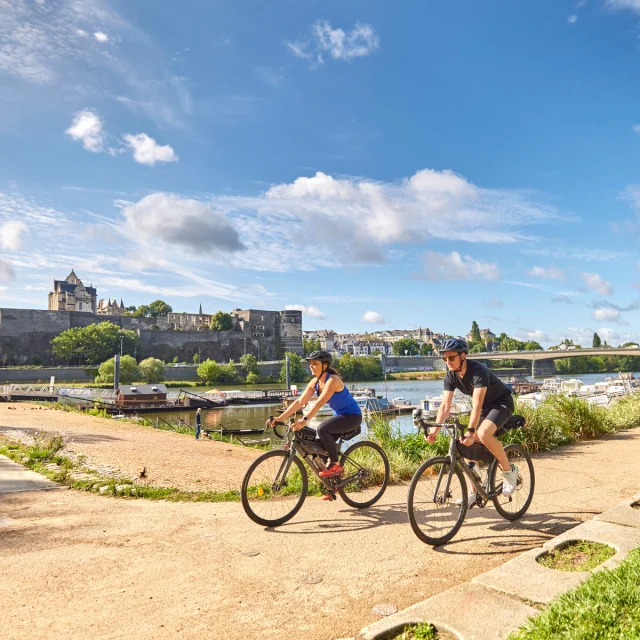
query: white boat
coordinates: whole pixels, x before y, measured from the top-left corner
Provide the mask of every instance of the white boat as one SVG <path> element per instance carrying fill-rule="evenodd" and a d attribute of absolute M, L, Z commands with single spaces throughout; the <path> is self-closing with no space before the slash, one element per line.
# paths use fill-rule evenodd
<path fill-rule="evenodd" d="M 536 408 L 542 404 L 548 395 L 548 392 L 533 392 L 535 393 L 522 394 L 517 397 L 517 405 L 520 407 Z"/>
<path fill-rule="evenodd" d="M 392 403 L 391 404 L 395 406 L 411 406 L 412 404 L 409 400 L 404 398 L 405 397 L 397 397 L 392 399 Z"/>
<path fill-rule="evenodd" d="M 544 380 L 540 391 L 547 392 L 556 393 L 560 392 L 563 380 L 562 378 L 556 378 L 548 378 Z"/>
<path fill-rule="evenodd" d="M 333 416 L 333 411 L 328 404 L 324 404 L 318 411 L 314 416 Z M 316 400 L 312 400 L 308 402 L 306 406 L 302 409 L 303 415 L 308 414 L 311 409 L 316 405 L 317 399 Z"/>
<path fill-rule="evenodd" d="M 560 386 L 560 393 L 567 395 L 577 395 L 579 391 L 584 384 L 581 380 L 574 378 L 569 379 L 562 379 Z"/>

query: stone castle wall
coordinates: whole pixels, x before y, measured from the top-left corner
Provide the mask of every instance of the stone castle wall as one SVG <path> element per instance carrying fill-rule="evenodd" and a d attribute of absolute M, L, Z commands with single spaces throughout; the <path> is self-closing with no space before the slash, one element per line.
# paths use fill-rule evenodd
<path fill-rule="evenodd" d="M 219 361 L 238 360 L 245 352 L 254 355 L 260 360 L 272 360 L 280 358 L 286 349 L 302 354 L 301 329 L 290 322 L 286 337 L 275 330 L 275 315 L 273 319 L 274 330 L 263 332 L 269 335 L 255 336 L 248 322 L 243 329 L 224 332 L 186 332 L 169 330 L 166 318 L 139 318 L 128 316 L 105 316 L 82 312 L 1 308 L 0 313 L 0 366 L 29 364 L 38 361 L 43 364 L 55 364 L 51 349 L 51 340 L 64 331 L 74 327 L 84 327 L 94 323 L 108 321 L 123 328 L 137 331 L 141 340 L 142 352 L 137 358 L 154 356 L 168 362 L 177 356 L 180 361 L 190 361 L 195 353 L 199 353 L 201 361 L 209 358 Z"/>

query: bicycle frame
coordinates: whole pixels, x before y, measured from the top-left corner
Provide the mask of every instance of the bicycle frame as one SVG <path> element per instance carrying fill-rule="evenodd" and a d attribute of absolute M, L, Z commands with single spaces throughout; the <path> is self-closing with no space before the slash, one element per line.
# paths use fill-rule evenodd
<path fill-rule="evenodd" d="M 318 463 L 315 457 L 319 455 L 328 455 L 326 450 L 319 443 L 312 441 L 297 440 L 293 431 L 289 428 L 286 435 L 289 446 L 289 456 L 283 461 L 272 486 L 273 490 L 281 490 L 279 478 L 286 478 L 294 458 L 298 455 L 301 457 L 319 480 L 326 490 L 332 493 L 358 479 L 358 472 L 349 476 L 340 478 L 336 477 L 330 478 L 324 478 L 318 474 L 326 468 Z M 338 454 L 342 453 L 341 447 L 342 440 L 338 446 Z M 274 430 L 276 436 L 281 437 L 275 428 Z M 290 437 L 293 432 L 294 436 Z"/>
<path fill-rule="evenodd" d="M 450 436 L 449 450 L 447 456 L 450 462 L 445 485 L 442 495 L 447 496 L 449 493 L 451 483 L 456 467 L 459 467 L 476 491 L 483 502 L 487 502 L 500 494 L 502 490 L 502 484 L 495 488 L 493 492 L 489 492 L 489 478 L 491 474 L 487 472 L 486 477 L 483 483 L 473 474 L 465 462 L 463 457 L 457 449 L 456 445 L 462 425 L 457 420 L 451 424 L 444 423 L 439 425 L 431 422 L 431 426 L 441 426 L 445 432 Z M 444 474 L 444 468 L 441 468 L 434 492 L 434 502 L 437 500 Z M 428 424 L 421 423 L 426 436 L 428 429 Z M 489 464 L 496 464 L 495 460 Z"/>

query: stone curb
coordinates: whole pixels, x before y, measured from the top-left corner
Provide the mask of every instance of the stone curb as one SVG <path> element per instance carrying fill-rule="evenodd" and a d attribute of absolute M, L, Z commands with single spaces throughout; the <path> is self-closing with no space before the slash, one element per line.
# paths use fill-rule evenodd
<path fill-rule="evenodd" d="M 430 623 L 438 630 L 448 632 L 460 640 L 502 640 L 525 623 L 539 612 L 525 602 L 547 604 L 556 597 L 580 584 L 594 572 L 616 567 L 633 548 L 640 546 L 640 510 L 630 506 L 640 500 L 640 493 L 601 514 L 546 542 L 543 546 L 530 550 L 499 567 L 473 578 L 471 582 L 461 584 L 361 629 L 354 640 L 383 640 L 395 637 L 407 624 Z M 552 549 L 576 540 L 586 540 L 608 544 L 616 549 L 616 554 L 593 571 L 583 572 L 565 572 L 547 568 L 537 563 L 536 558 Z"/>

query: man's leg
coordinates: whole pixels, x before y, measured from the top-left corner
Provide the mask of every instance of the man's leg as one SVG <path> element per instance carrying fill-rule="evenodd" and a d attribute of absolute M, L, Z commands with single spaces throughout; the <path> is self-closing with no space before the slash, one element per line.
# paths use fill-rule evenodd
<path fill-rule="evenodd" d="M 487 418 L 482 422 L 477 430 L 477 434 L 478 438 L 490 452 L 495 456 L 503 471 L 511 471 L 511 464 L 509 462 L 501 442 L 494 435 L 498 427 L 492 421 Z"/>

